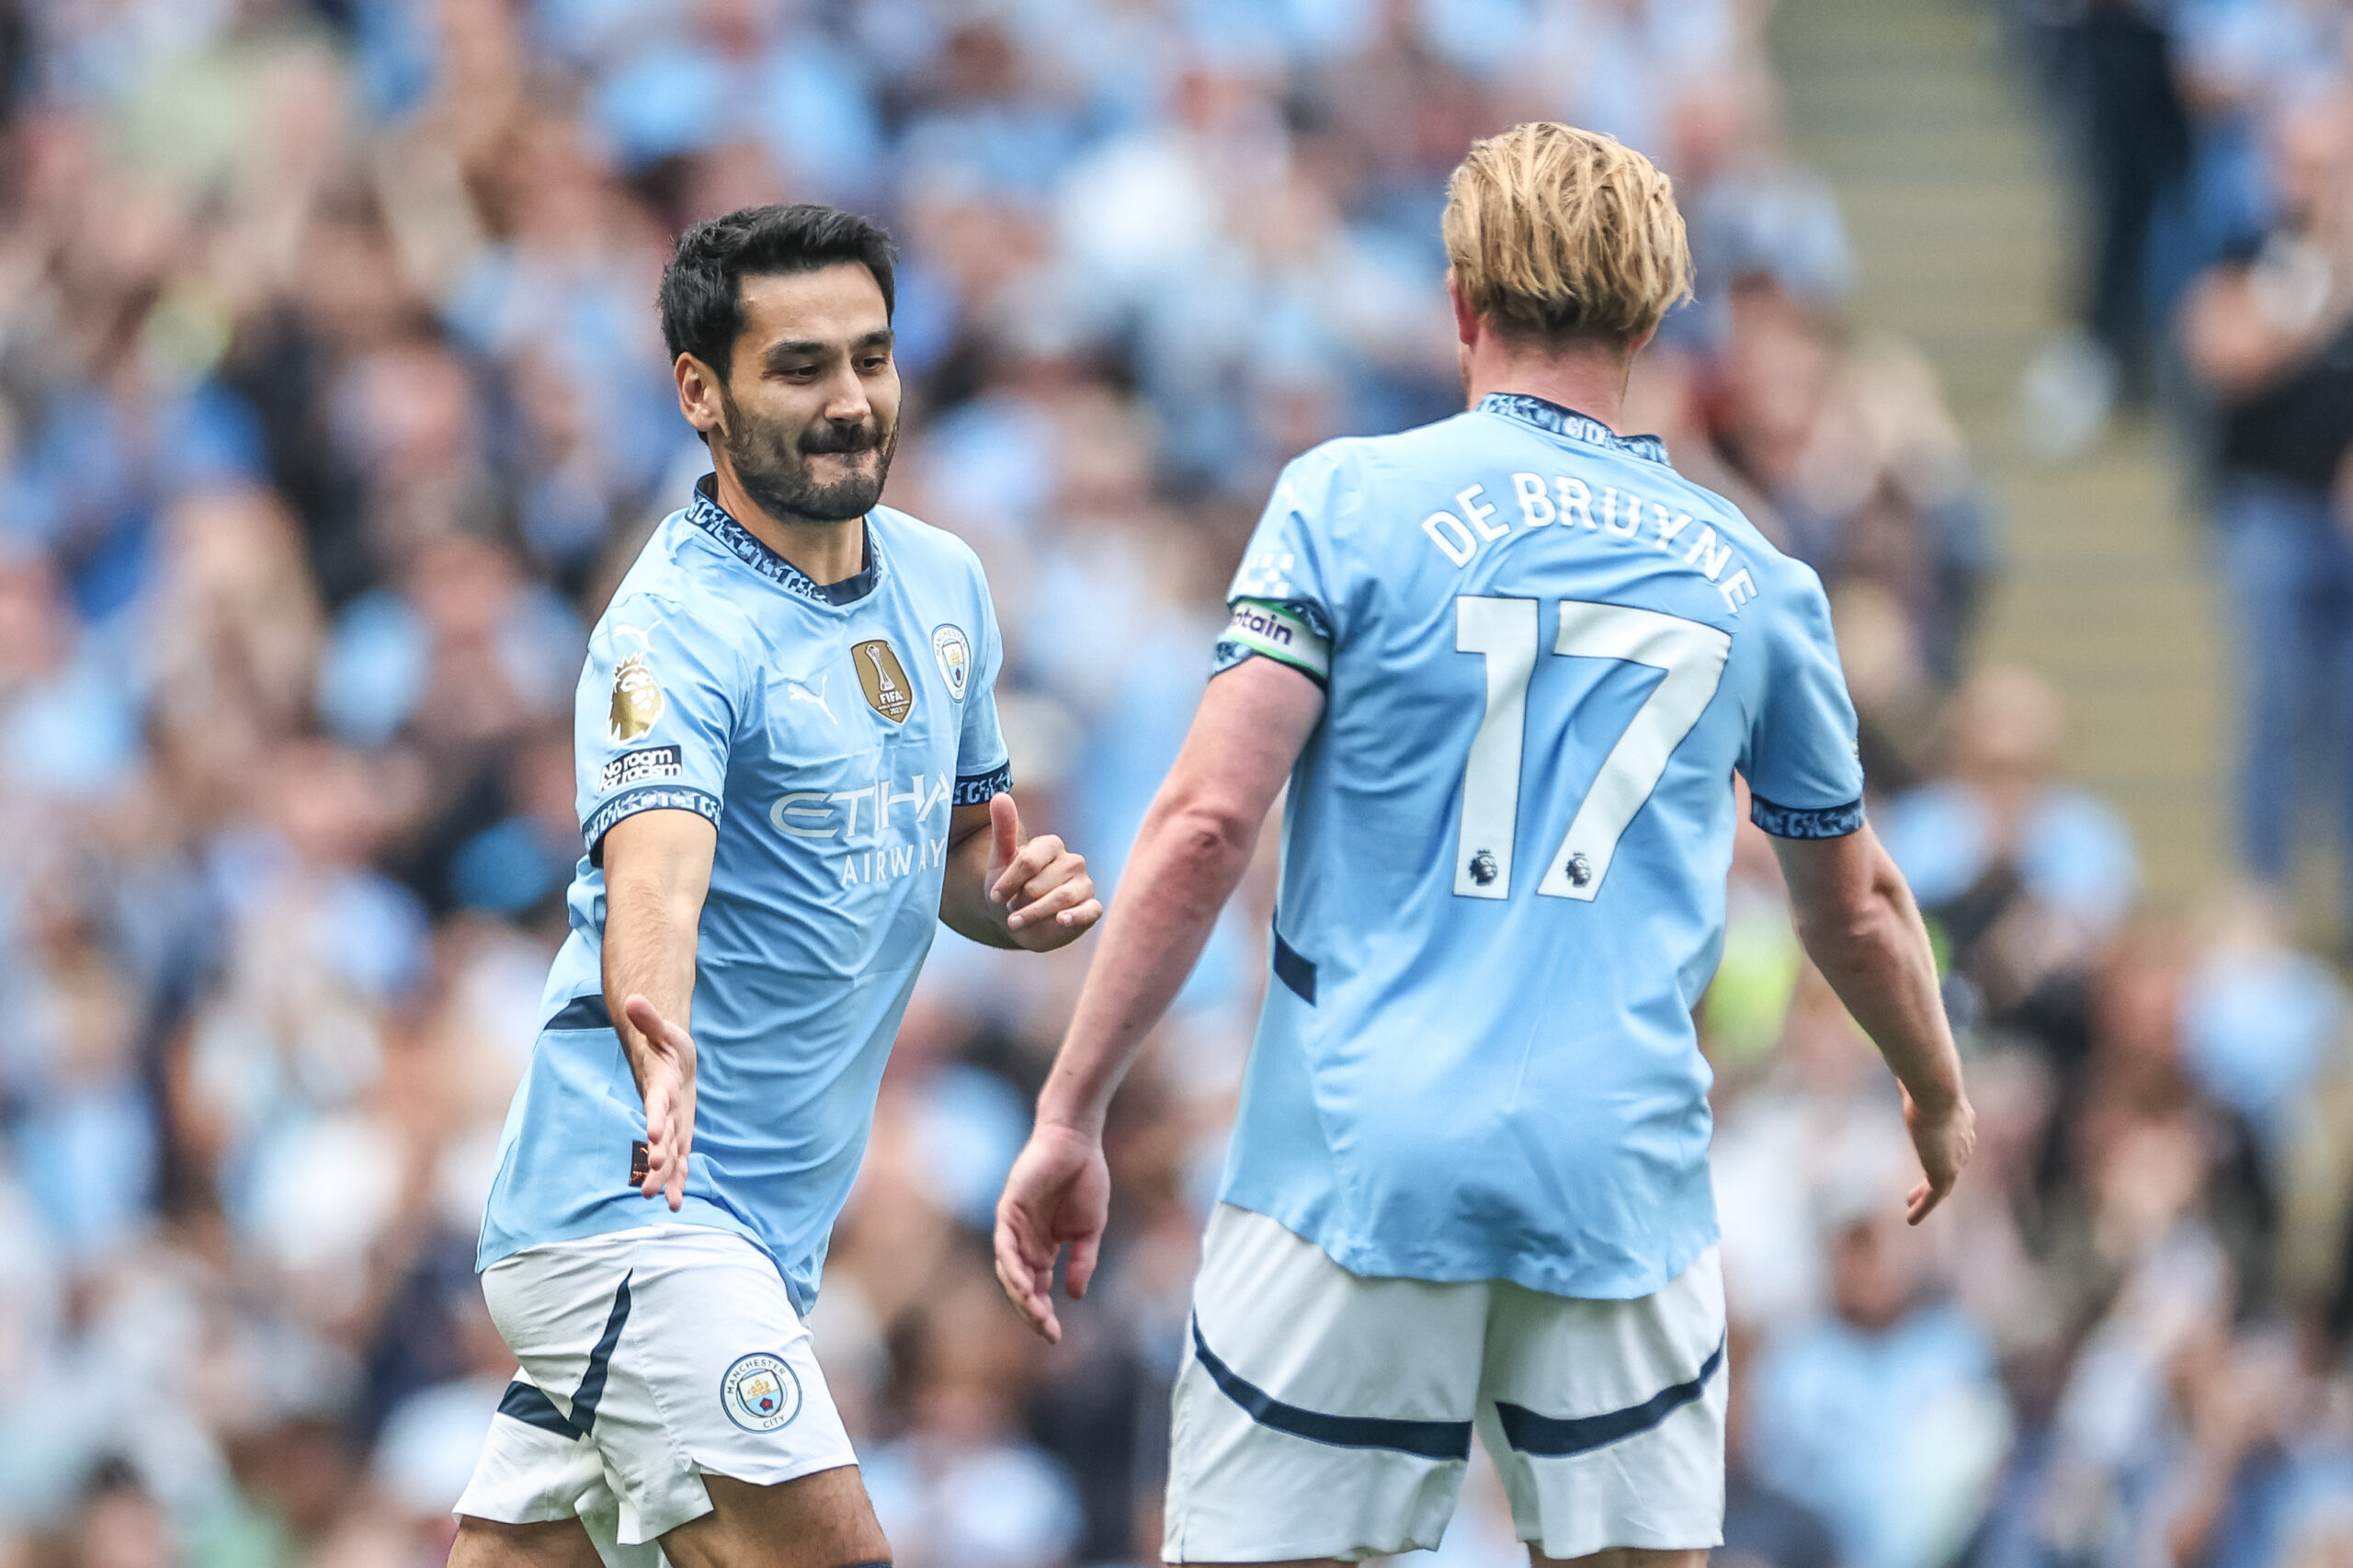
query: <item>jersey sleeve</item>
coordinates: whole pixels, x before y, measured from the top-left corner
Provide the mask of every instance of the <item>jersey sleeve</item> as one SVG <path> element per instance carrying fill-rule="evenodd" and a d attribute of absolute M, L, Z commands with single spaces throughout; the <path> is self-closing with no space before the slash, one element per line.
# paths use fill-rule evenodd
<path fill-rule="evenodd" d="M 1858 750 L 1858 720 L 1847 691 L 1835 641 L 1826 597 L 1815 574 L 1796 567 L 1777 597 L 1777 614 L 1768 628 L 1770 659 L 1766 687 L 1752 717 L 1743 770 L 1751 788 L 1751 819 L 1768 833 L 1781 837 L 1816 839 L 1845 836 L 1860 829 L 1864 819 L 1862 771 Z"/>
<path fill-rule="evenodd" d="M 728 623 L 692 619 L 673 604 L 644 597 L 615 602 L 594 631 L 575 705 L 575 753 L 579 810 L 587 855 L 600 866 L 602 839 L 616 824 L 640 812 L 661 809 L 688 810 L 720 823 L 730 749 L 741 700 L 740 659 L 718 631 Z"/>
<path fill-rule="evenodd" d="M 1003 641 L 984 579 L 980 582 L 980 638 L 971 691 L 962 713 L 952 806 L 983 805 L 995 794 L 1008 790 L 1013 783 L 1008 756 L 994 692 L 1003 662 Z"/>
<path fill-rule="evenodd" d="M 1231 618 L 1215 648 L 1214 671 L 1220 674 L 1253 657 L 1266 657 L 1295 668 L 1321 685 L 1328 685 L 1332 656 L 1343 625 L 1344 599 L 1329 534 L 1330 511 L 1340 501 L 1341 474 L 1329 449 L 1320 449 L 1289 463 L 1279 478 L 1227 593 Z"/>

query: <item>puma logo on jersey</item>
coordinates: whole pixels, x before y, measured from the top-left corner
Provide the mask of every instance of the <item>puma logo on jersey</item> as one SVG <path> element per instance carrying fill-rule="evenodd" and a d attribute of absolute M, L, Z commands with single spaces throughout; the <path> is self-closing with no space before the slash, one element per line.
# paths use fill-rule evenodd
<path fill-rule="evenodd" d="M 799 680 L 787 679 L 784 684 L 788 700 L 807 703 L 817 706 L 824 712 L 829 721 L 839 722 L 833 714 L 827 700 L 827 693 L 830 678 L 830 673 L 820 681 L 820 687 L 813 692 Z"/>

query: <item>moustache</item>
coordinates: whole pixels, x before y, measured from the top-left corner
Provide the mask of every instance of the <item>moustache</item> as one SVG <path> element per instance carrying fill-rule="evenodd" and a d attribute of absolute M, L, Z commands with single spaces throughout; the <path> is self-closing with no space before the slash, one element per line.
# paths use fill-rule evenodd
<path fill-rule="evenodd" d="M 849 454 L 879 449 L 884 442 L 884 431 L 879 422 L 870 421 L 846 427 L 828 424 L 804 432 L 798 442 L 802 455 Z"/>

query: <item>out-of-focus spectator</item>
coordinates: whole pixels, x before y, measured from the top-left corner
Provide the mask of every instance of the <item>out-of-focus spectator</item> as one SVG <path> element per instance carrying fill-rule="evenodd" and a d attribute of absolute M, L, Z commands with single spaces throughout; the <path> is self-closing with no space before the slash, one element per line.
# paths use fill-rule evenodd
<path fill-rule="evenodd" d="M 1744 1458 L 1757 1475 L 1782 1493 L 1819 1510 L 1837 1539 L 1840 1561 L 1862 1568 L 1928 1568 L 1950 1561 L 1972 1532 L 2008 1449 L 2012 1418 L 1995 1374 L 1993 1348 L 1983 1329 L 1952 1306 L 1923 1299 L 1922 1239 L 1903 1226 L 1896 1183 L 1865 1179 L 1843 1197 L 1853 1208 L 1831 1226 L 1830 1316 L 1781 1331 L 1751 1376 Z"/>
<path fill-rule="evenodd" d="M 2241 679 L 2240 852 L 2253 875 L 2278 888 L 2290 876 L 2299 806 L 2316 795 L 2327 800 L 2340 846 L 2353 840 L 2353 88 L 2298 107 L 2279 124 L 2270 164 L 2277 218 L 2256 248 L 2217 266 L 2196 284 L 2184 309 L 2188 362 L 2220 404 L 2217 511 Z M 2353 917 L 2353 851 L 2346 852 L 2342 909 Z"/>
<path fill-rule="evenodd" d="M 1970 676 L 1946 709 L 1939 776 L 1894 798 L 1880 814 L 1880 830 L 1923 909 L 1937 918 L 1950 947 L 1950 962 L 1997 1021 L 2013 1019 L 2049 986 L 2078 980 L 2138 892 L 2138 856 L 2123 820 L 2096 796 L 2056 782 L 2065 720 L 2053 688 L 2029 671 L 1995 667 Z M 2044 1005 L 2065 1005 L 2046 994 Z"/>
<path fill-rule="evenodd" d="M 1769 502 L 1770 518 L 1781 546 L 1820 571 L 1828 585 L 1870 584 L 1900 606 L 1913 656 L 1937 680 L 1950 681 L 1981 580 L 1991 565 L 1983 501 L 1975 489 L 1965 448 L 1930 365 L 1908 346 L 1878 335 L 1841 344 L 1822 317 L 1765 275 L 1754 275 L 1732 290 L 1723 355 L 1723 444 L 1733 463 Z"/>
<path fill-rule="evenodd" d="M 2154 345 L 2165 301 L 2151 298 L 2151 241 L 2190 167 L 2193 136 L 2177 77 L 2176 46 L 2167 6 L 2130 0 L 2089 0 L 2085 4 L 2056 11 L 2054 100 L 2067 118 L 2090 207 L 2090 239 L 2082 267 L 2077 331 L 2045 347 L 2023 382 L 2027 438 L 2050 456 L 2066 456 L 2083 449 L 2100 434 L 2120 397 L 2143 398 L 2151 389 Z"/>

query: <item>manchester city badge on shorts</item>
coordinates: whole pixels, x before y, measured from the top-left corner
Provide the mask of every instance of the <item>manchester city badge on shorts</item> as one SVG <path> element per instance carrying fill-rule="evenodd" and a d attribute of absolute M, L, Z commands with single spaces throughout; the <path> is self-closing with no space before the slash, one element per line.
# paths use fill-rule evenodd
<path fill-rule="evenodd" d="M 934 631 L 932 640 L 936 661 L 952 699 L 961 702 L 966 695 L 971 662 L 971 653 L 968 639 L 961 628 L 951 623 L 940 625 Z"/>
<path fill-rule="evenodd" d="M 725 1414 L 738 1426 L 752 1432 L 770 1432 L 788 1425 L 801 1410 L 803 1397 L 796 1374 L 782 1358 L 769 1353 L 751 1353 L 735 1359 L 722 1378 L 721 1395 Z"/>

